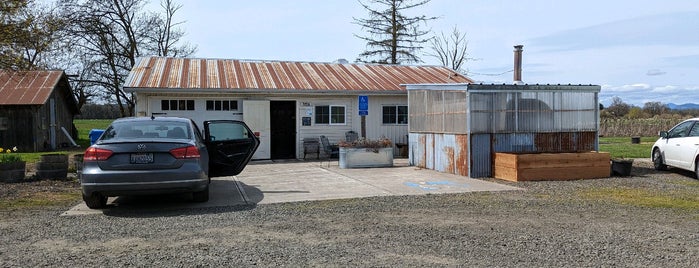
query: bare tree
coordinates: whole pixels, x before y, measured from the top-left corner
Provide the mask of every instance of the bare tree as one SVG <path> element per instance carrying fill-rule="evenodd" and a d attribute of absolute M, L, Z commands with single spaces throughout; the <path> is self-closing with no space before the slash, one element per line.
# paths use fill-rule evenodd
<path fill-rule="evenodd" d="M 660 102 L 646 102 L 643 107 L 643 111 L 651 116 L 660 115 L 664 114 L 664 113 L 668 112 L 669 109 L 667 105 L 663 104 Z"/>
<path fill-rule="evenodd" d="M 620 97 L 616 96 L 612 98 L 612 104 L 606 109 L 612 116 L 617 117 L 622 117 L 628 114 L 631 108 L 631 106 L 623 101 Z"/>
<path fill-rule="evenodd" d="M 178 46 L 185 34 L 184 30 L 177 27 L 185 22 L 183 21 L 177 22 L 173 22 L 175 13 L 181 9 L 183 5 L 174 3 L 172 0 L 162 0 L 160 4 L 164 12 L 164 16 L 156 16 L 154 24 L 154 32 L 147 36 L 148 40 L 147 44 L 150 51 L 154 51 L 159 56 L 170 56 L 175 57 L 192 55 L 196 51 L 196 47 L 186 43 Z"/>
<path fill-rule="evenodd" d="M 462 34 L 454 25 L 451 35 L 447 37 L 442 31 L 440 36 L 435 36 L 430 42 L 432 52 L 427 54 L 427 55 L 438 59 L 442 65 L 449 67 L 460 73 L 465 73 L 465 70 L 462 69 L 464 64 L 469 61 L 476 59 L 470 58 L 467 50 L 468 48 L 468 42 L 466 39 L 466 33 Z"/>
<path fill-rule="evenodd" d="M 420 24 L 425 24 L 430 21 L 438 18 L 424 15 L 411 17 L 404 14 L 407 10 L 427 4 L 431 0 L 422 0 L 416 2 L 412 0 L 372 0 L 369 2 L 380 7 L 373 7 L 359 0 L 359 2 L 369 13 L 369 18 L 353 18 L 355 24 L 359 25 L 368 32 L 364 35 L 359 35 L 355 34 L 355 36 L 367 42 L 367 50 L 361 53 L 356 61 L 361 62 L 368 62 L 398 64 L 405 63 L 413 63 L 422 62 L 418 55 L 419 50 L 423 49 L 422 44 L 429 42 L 430 38 L 425 37 L 430 31 L 421 29 Z"/>
<path fill-rule="evenodd" d="M 142 11 L 146 0 L 113 0 L 109 1 L 87 0 L 63 0 L 64 6 L 64 15 L 71 20 L 70 36 L 73 38 L 70 41 L 81 56 L 82 67 L 90 69 L 90 73 L 84 73 L 76 82 L 82 83 L 87 86 L 101 88 L 104 98 L 114 102 L 120 109 L 122 116 L 133 115 L 136 100 L 132 93 L 124 92 L 122 88 L 129 72 L 136 63 L 137 58 L 142 55 L 181 56 L 191 55 L 196 49 L 190 45 L 177 46 L 184 34 L 173 21 L 174 14 L 182 6 L 173 4 L 172 0 L 163 0 L 160 5 L 165 8 L 165 16 L 158 13 Z"/>

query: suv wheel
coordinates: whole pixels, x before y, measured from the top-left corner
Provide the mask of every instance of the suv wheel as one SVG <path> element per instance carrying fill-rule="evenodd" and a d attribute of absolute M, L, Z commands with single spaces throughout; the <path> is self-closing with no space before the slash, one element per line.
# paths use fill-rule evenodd
<path fill-rule="evenodd" d="M 655 170 L 665 170 L 667 169 L 667 165 L 665 165 L 661 154 L 659 149 L 655 148 L 653 152 L 652 157 L 653 162 Z"/>
<path fill-rule="evenodd" d="M 101 194 L 97 193 L 93 193 L 92 195 L 88 196 L 87 196 L 83 194 L 82 197 L 88 208 L 93 209 L 97 209 L 104 208 L 106 205 L 107 201 L 107 197 Z"/>

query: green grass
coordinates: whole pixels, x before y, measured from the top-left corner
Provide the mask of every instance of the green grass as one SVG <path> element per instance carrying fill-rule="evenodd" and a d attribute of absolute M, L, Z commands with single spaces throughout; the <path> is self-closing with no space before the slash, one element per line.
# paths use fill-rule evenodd
<path fill-rule="evenodd" d="M 80 191 L 62 192 L 50 192 L 39 192 L 27 194 L 13 199 L 0 199 L 0 210 L 11 210 L 27 208 L 31 208 L 63 205 L 76 203 L 75 202 L 80 199 L 81 195 Z"/>
<path fill-rule="evenodd" d="M 662 191 L 634 188 L 597 188 L 584 190 L 579 193 L 584 198 L 595 200 L 605 200 L 623 204 L 636 206 L 658 208 L 667 208 L 689 210 L 699 210 L 699 196 L 696 195 L 696 191 L 686 190 L 681 191 L 677 190 L 673 191 Z"/>
<path fill-rule="evenodd" d="M 114 120 L 110 119 L 75 119 L 74 123 L 78 131 L 78 140 L 75 141 L 83 148 L 87 148 L 90 144 L 89 133 L 92 129 L 104 129 Z"/>
<path fill-rule="evenodd" d="M 612 158 L 650 158 L 650 151 L 653 144 L 657 139 L 657 137 L 641 137 L 641 141 L 640 144 L 631 144 L 631 137 L 601 137 L 599 144 L 599 151 L 610 153 Z"/>

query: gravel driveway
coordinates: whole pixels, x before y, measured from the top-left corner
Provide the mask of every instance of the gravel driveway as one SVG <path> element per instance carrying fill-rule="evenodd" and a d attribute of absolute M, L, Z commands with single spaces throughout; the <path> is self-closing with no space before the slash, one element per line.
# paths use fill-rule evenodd
<path fill-rule="evenodd" d="M 368 198 L 185 210 L 140 210 L 136 212 L 124 212 L 68 217 L 59 216 L 67 207 L 36 210 L 0 211 L 0 267 L 67 266 L 89 267 L 100 266 L 155 266 L 180 267 L 203 266 L 400 266 L 594 267 L 609 266 L 634 267 L 696 267 L 699 257 L 699 183 L 687 172 L 655 172 L 648 161 L 635 161 L 633 177 L 578 181 L 511 183 L 526 190 L 514 191 Z"/>

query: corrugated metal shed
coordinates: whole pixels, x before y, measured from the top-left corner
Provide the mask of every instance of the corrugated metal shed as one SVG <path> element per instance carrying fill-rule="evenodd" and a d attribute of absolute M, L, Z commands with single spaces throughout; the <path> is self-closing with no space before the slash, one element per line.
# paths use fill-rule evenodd
<path fill-rule="evenodd" d="M 465 169 L 471 177 L 485 177 L 492 176 L 492 154 L 497 152 L 520 153 L 571 153 L 597 150 L 598 146 L 599 105 L 598 100 L 599 86 L 593 85 L 513 85 L 453 84 L 429 85 L 407 85 L 410 110 L 409 125 L 409 133 L 411 140 L 411 164 L 450 173 L 465 175 L 464 173 L 452 170 L 452 163 L 466 159 L 469 166 Z M 466 152 L 465 156 L 457 159 L 453 152 L 461 150 Z M 455 138 L 460 138 L 466 142 L 451 142 Z"/>
<path fill-rule="evenodd" d="M 225 59 L 202 59 L 155 57 L 148 57 L 140 59 L 131 71 L 124 86 L 125 91 L 137 91 L 144 89 L 166 88 L 184 90 L 207 90 L 284 91 L 348 91 L 405 91 L 404 84 L 430 83 L 469 83 L 473 81 L 448 68 L 440 66 L 415 66 L 393 65 L 324 63 L 269 61 L 256 61 Z"/>
<path fill-rule="evenodd" d="M 54 89 L 63 75 L 63 71 L 0 71 L 0 105 L 40 105 L 45 104 Z"/>

